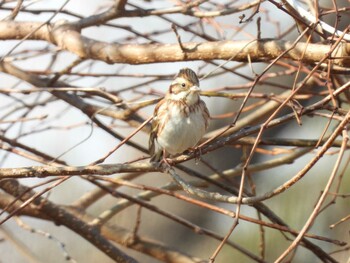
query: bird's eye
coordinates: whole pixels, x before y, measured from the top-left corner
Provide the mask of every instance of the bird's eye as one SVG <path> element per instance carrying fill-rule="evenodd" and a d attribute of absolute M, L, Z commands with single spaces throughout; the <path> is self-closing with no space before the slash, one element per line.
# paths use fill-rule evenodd
<path fill-rule="evenodd" d="M 184 83 L 182 83 L 181 86 L 184 87 L 187 85 Z"/>

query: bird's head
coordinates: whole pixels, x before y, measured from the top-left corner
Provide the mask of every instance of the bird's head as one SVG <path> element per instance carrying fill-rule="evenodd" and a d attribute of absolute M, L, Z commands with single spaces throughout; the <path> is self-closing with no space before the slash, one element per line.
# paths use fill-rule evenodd
<path fill-rule="evenodd" d="M 175 100 L 184 100 L 186 103 L 191 104 L 198 102 L 200 89 L 199 88 L 199 81 L 197 76 L 195 72 L 192 70 L 188 68 L 182 68 L 176 76 L 174 80 L 171 84 L 169 90 L 169 95 L 170 99 Z"/>

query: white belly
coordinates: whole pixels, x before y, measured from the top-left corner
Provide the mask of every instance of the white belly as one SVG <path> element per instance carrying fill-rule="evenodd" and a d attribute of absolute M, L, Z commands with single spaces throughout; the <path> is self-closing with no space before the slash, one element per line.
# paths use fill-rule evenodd
<path fill-rule="evenodd" d="M 194 147 L 203 136 L 206 130 L 206 122 L 204 121 L 203 114 L 198 110 L 193 112 L 187 117 L 180 113 L 179 111 L 174 110 L 170 113 L 170 118 L 168 119 L 168 123 L 160 134 L 157 139 L 159 145 L 172 155 L 182 153 L 189 148 Z"/>

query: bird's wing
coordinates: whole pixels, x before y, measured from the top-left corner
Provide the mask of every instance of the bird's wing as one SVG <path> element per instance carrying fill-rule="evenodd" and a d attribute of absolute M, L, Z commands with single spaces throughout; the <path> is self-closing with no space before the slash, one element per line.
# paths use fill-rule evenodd
<path fill-rule="evenodd" d="M 149 151 L 151 156 L 154 156 L 156 153 L 156 144 L 157 136 L 160 124 L 159 122 L 158 113 L 160 107 L 165 103 L 165 99 L 159 101 L 155 108 L 153 116 L 151 131 L 149 139 Z"/>

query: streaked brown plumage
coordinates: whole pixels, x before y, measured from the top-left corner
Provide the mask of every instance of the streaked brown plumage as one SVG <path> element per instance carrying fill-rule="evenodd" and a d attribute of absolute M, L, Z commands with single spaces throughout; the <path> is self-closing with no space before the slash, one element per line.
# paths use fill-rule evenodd
<path fill-rule="evenodd" d="M 200 98 L 199 81 L 197 76 L 190 68 L 185 68 L 180 70 L 175 79 L 170 86 L 165 98 L 156 105 L 153 116 L 152 129 L 149 141 L 149 147 L 151 156 L 151 161 L 160 161 L 163 152 L 173 155 L 182 153 L 188 149 L 194 147 L 203 136 L 208 126 L 209 118 L 209 113 L 205 104 Z"/>

